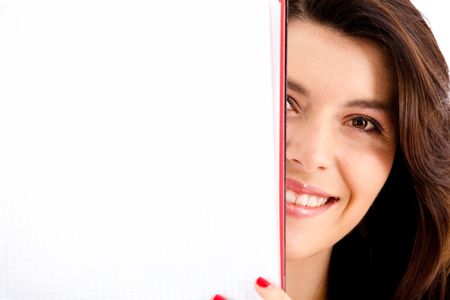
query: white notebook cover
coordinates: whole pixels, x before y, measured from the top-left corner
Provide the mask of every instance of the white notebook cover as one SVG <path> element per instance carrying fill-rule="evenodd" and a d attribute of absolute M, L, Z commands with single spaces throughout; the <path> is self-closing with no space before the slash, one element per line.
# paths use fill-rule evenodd
<path fill-rule="evenodd" d="M 283 144 L 284 128 L 283 75 L 283 4 L 275 0 L 182 1 L 98 0 L 0 0 L 0 300 L 129 299 L 210 299 L 216 292 L 230 299 L 259 299 L 253 288 L 253 281 L 260 275 L 282 286 L 283 268 Z"/>

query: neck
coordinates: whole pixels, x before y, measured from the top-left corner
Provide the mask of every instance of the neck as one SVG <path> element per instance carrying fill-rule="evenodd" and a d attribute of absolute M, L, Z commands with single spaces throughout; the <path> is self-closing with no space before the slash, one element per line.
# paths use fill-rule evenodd
<path fill-rule="evenodd" d="M 329 249 L 307 258 L 286 261 L 286 286 L 287 294 L 294 300 L 322 300 L 326 299 L 327 287 L 327 281 L 328 271 L 331 254 L 331 249 Z"/>

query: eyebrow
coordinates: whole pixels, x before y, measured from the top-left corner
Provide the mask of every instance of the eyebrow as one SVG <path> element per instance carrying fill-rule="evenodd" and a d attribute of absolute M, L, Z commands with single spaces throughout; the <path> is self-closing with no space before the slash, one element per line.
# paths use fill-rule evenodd
<path fill-rule="evenodd" d="M 296 92 L 303 95 L 307 97 L 309 97 L 310 93 L 309 92 L 304 86 L 299 83 L 293 81 L 288 78 L 287 81 L 287 87 L 295 92 Z"/>
<path fill-rule="evenodd" d="M 392 108 L 387 102 L 375 99 L 356 99 L 348 102 L 343 106 L 348 107 L 356 107 L 363 108 L 380 110 L 387 113 L 392 114 Z M 304 95 L 306 97 L 310 97 L 310 93 L 309 90 L 299 83 L 291 80 L 288 77 L 287 82 L 287 87 L 297 93 Z"/>
<path fill-rule="evenodd" d="M 387 113 L 391 114 L 392 113 L 392 109 L 390 105 L 386 102 L 374 99 L 357 99 L 349 102 L 345 104 L 345 107 L 356 107 L 363 108 L 380 110 Z"/>

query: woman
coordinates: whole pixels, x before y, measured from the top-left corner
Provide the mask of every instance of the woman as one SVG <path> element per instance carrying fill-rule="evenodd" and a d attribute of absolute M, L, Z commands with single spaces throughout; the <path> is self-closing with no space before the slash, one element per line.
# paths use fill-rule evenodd
<path fill-rule="evenodd" d="M 260 277 L 254 286 L 263 299 L 448 299 L 450 212 L 449 78 L 447 66 L 430 30 L 420 14 L 408 0 L 291 0 L 289 4 L 286 163 L 286 246 L 287 294 Z"/>
<path fill-rule="evenodd" d="M 287 203 L 287 290 L 294 299 L 322 299 L 327 298 L 344 299 L 354 298 L 361 299 L 444 299 L 448 269 L 448 252 L 450 219 L 449 196 L 449 136 L 448 69 L 432 35 L 418 11 L 407 1 L 335 1 L 293 1 L 289 2 L 288 61 L 287 161 L 287 198 L 296 196 L 296 206 Z M 298 182 L 317 186 L 330 203 L 301 215 L 301 195 L 316 193 L 298 187 Z M 299 284 L 304 278 L 308 278 L 310 284 Z M 312 286 L 317 287 L 307 294 L 307 289 Z"/>

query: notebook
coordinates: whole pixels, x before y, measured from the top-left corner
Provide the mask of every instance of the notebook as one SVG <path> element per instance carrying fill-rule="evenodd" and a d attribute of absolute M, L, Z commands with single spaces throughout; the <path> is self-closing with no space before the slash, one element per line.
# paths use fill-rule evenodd
<path fill-rule="evenodd" d="M 284 39 L 284 3 L 274 0 L 183 1 L 103 0 L 58 1 L 54 0 L 0 0 L 0 300 L 151 299 L 210 299 L 218 293 L 229 299 L 258 299 L 252 284 L 259 275 L 279 285 L 283 285 L 284 263 L 283 235 Z"/>

